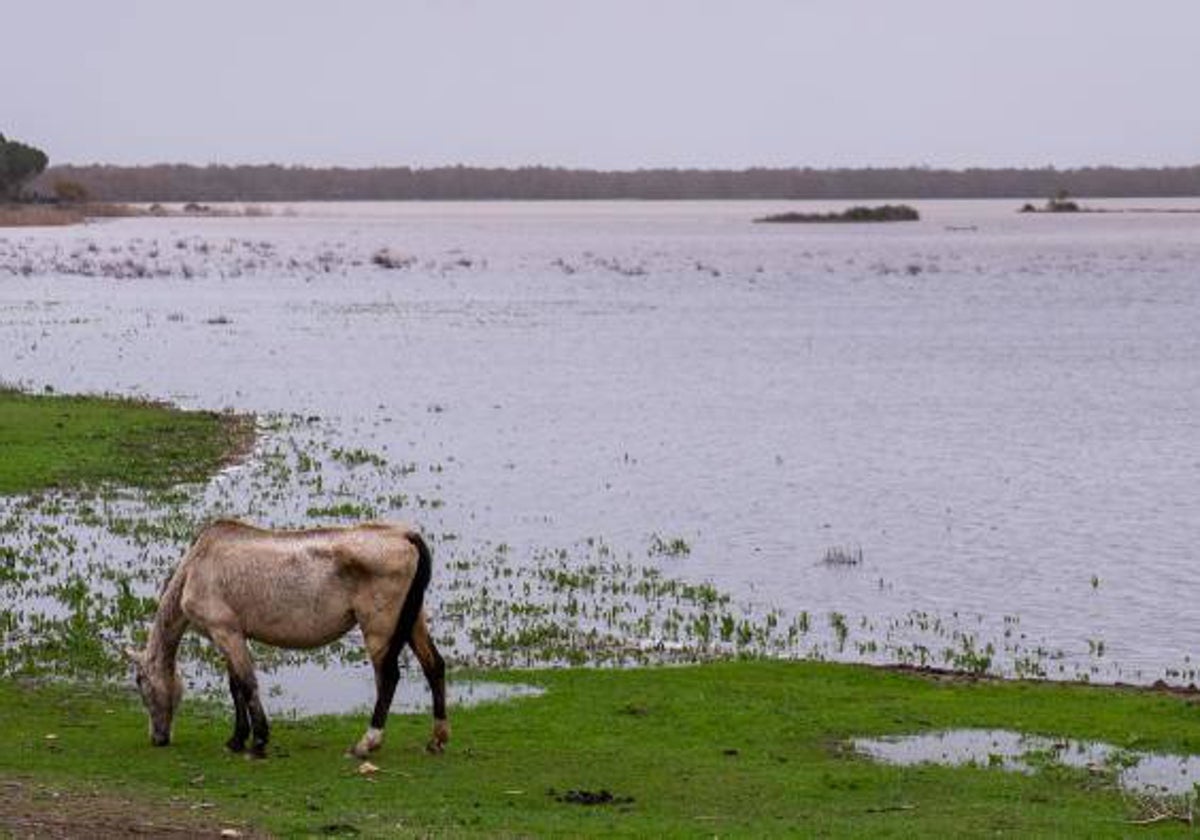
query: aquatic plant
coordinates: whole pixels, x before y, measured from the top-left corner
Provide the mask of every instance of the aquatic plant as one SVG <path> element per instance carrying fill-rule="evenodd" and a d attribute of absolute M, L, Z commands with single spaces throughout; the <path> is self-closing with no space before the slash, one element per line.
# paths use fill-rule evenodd
<path fill-rule="evenodd" d="M 863 552 L 861 547 L 835 546 L 826 549 L 821 562 L 828 566 L 853 566 L 860 565 L 863 560 Z"/>
<path fill-rule="evenodd" d="M 788 212 L 769 215 L 754 220 L 759 223 L 845 223 L 919 221 L 920 215 L 916 209 L 908 205 L 882 205 L 874 207 L 855 206 L 841 212 L 816 213 L 806 212 Z"/>
<path fill-rule="evenodd" d="M 691 547 L 682 537 L 664 538 L 655 533 L 651 539 L 649 553 L 673 557 L 689 556 L 691 552 Z"/>

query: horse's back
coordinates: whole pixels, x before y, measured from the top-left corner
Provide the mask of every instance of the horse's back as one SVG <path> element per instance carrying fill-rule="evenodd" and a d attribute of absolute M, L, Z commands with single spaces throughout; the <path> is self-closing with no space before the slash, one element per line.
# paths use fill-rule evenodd
<path fill-rule="evenodd" d="M 412 529 L 400 523 L 368 523 L 351 526 L 295 530 L 271 530 L 234 520 L 220 520 L 208 527 L 197 541 L 199 549 L 196 560 L 206 565 L 220 568 L 223 578 L 243 583 L 256 578 L 283 579 L 296 583 L 306 579 L 317 585 L 327 585 L 337 579 L 355 580 L 364 577 L 407 577 L 414 573 L 418 551 L 409 537 Z"/>
<path fill-rule="evenodd" d="M 213 622 L 234 624 L 248 636 L 284 647 L 306 647 L 322 644 L 343 634 L 352 624 L 365 591 L 372 600 L 390 601 L 401 598 L 416 569 L 417 551 L 408 538 L 409 529 L 404 525 L 383 523 L 344 527 L 286 531 L 265 529 L 230 519 L 211 524 L 198 538 L 189 568 L 185 609 L 199 625 Z"/>

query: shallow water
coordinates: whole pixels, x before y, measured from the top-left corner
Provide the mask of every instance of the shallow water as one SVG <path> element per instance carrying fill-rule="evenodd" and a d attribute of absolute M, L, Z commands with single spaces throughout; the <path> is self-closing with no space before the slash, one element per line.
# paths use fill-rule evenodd
<path fill-rule="evenodd" d="M 776 653 L 933 664 L 1074 679 L 1188 682 L 1200 643 L 1200 622 L 1189 622 L 1200 585 L 1200 330 L 1200 215 L 1020 216 L 1005 202 L 919 202 L 921 223 L 859 226 L 753 225 L 749 220 L 783 206 L 769 203 L 421 204 L 298 205 L 267 219 L 124 219 L 85 227 L 0 233 L 0 379 L 36 387 L 168 397 L 185 405 L 320 417 L 338 446 L 366 448 L 416 472 L 371 479 L 375 497 L 392 481 L 408 498 L 379 512 L 414 519 L 438 537 L 439 568 L 505 547 L 503 564 L 458 579 L 463 591 L 565 546 L 607 545 L 608 556 L 693 583 L 710 582 L 760 618 L 771 609 L 805 629 Z M 224 508 L 278 524 L 306 521 L 307 495 L 243 486 Z M 464 651 L 484 611 L 445 610 Z M 415 258 L 408 268 L 387 270 L 370 263 L 381 246 Z M 863 551 L 858 565 L 821 562 L 833 546 Z M 526 597 L 520 586 L 496 594 L 511 605 Z M 156 574 L 179 546 L 158 548 Z M 654 550 L 680 538 L 687 553 Z M 566 564 L 597 562 L 572 550 Z"/>
<path fill-rule="evenodd" d="M 260 683 L 267 711 L 273 715 L 317 715 L 360 711 L 369 716 L 375 702 L 375 691 L 371 668 L 365 665 L 358 669 L 304 663 L 265 674 Z M 544 693 L 544 689 L 524 684 L 491 682 L 484 680 L 451 678 L 447 684 L 447 704 L 452 709 L 538 696 Z M 419 673 L 405 673 L 398 685 L 391 709 L 396 713 L 430 713 L 430 696 L 423 678 Z M 316 685 L 322 686 L 320 691 L 313 690 Z"/>
<path fill-rule="evenodd" d="M 1050 763 L 1102 773 L 1112 773 L 1117 784 L 1130 791 L 1159 794 L 1191 794 L 1200 777 L 1200 756 L 1183 756 L 1123 750 L 1105 743 L 1038 736 L 1006 730 L 985 730 L 963 729 L 913 735 L 853 740 L 852 745 L 856 751 L 876 760 L 895 765 L 908 766 L 931 763 L 952 766 L 997 767 L 1009 771 L 1034 772 L 1037 767 Z"/>

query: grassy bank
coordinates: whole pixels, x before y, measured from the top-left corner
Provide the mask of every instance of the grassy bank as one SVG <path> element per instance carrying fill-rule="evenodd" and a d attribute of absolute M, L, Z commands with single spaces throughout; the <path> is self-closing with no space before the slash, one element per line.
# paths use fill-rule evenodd
<path fill-rule="evenodd" d="M 1178 696 L 1050 684 L 944 681 L 853 666 L 806 663 L 730 662 L 703 666 L 619 671 L 569 670 L 488 675 L 543 686 L 542 697 L 452 712 L 453 741 L 443 757 L 424 755 L 428 716 L 394 716 L 374 774 L 364 775 L 341 751 L 361 733 L 365 715 L 276 722 L 271 759 L 256 763 L 221 751 L 229 723 L 226 710 L 185 703 L 171 748 L 150 748 L 143 714 L 130 695 L 70 688 L 0 685 L 0 779 L 72 789 L 88 786 L 204 811 L 218 824 L 248 822 L 284 836 L 335 834 L 392 835 L 535 834 L 918 836 L 1128 836 L 1131 831 L 1172 833 L 1187 827 L 1169 822 L 1133 829 L 1137 811 L 1107 777 L 1051 766 L 1031 776 L 984 768 L 898 768 L 879 765 L 846 751 L 847 737 L 962 727 L 997 727 L 1104 740 L 1126 747 L 1179 752 L 1200 751 L 1200 715 Z M 568 791 L 611 792 L 610 804 L 576 805 Z"/>
<path fill-rule="evenodd" d="M 184 411 L 162 404 L 100 396 L 64 396 L 26 393 L 0 387 L 0 494 L 26 493 L 51 488 L 67 488 L 109 482 L 131 487 L 165 487 L 175 483 L 204 480 L 220 465 L 244 450 L 253 439 L 253 425 L 248 418 L 209 412 Z"/>

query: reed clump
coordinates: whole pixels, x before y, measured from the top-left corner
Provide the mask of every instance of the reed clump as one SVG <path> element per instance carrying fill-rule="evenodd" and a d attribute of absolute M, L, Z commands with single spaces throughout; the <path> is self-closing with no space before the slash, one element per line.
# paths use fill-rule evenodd
<path fill-rule="evenodd" d="M 825 551 L 822 561 L 823 565 L 834 566 L 857 566 L 863 562 L 863 552 L 861 547 L 839 546 L 832 546 Z"/>
<path fill-rule="evenodd" d="M 0 205 L 0 227 L 17 227 L 60 226 L 81 223 L 85 217 L 79 208 L 73 207 L 68 208 L 54 205 L 20 204 Z"/>

